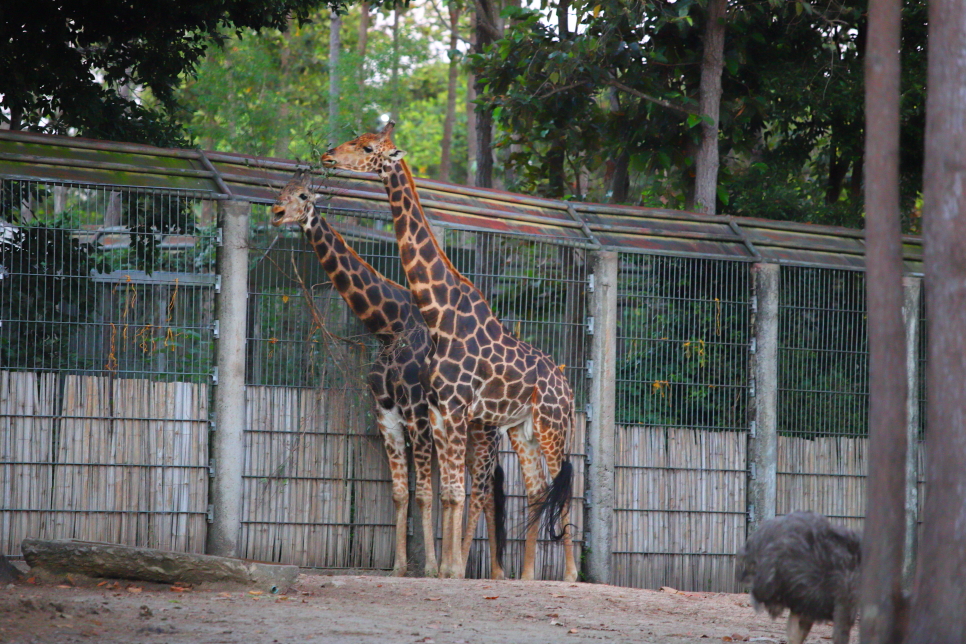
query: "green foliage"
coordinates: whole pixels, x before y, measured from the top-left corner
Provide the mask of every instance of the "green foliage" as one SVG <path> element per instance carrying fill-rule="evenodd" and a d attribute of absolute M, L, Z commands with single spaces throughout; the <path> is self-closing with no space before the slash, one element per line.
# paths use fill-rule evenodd
<path fill-rule="evenodd" d="M 509 25 L 503 38 L 472 60 L 475 71 L 489 82 L 478 102 L 493 109 L 500 131 L 496 145 L 513 150 L 507 157 L 512 187 L 529 192 L 607 199 L 612 166 L 619 158 L 631 158 L 631 201 L 642 205 L 684 207 L 692 188 L 694 159 L 702 118 L 697 114 L 705 9 L 701 1 L 605 0 L 597 4 L 573 5 L 581 28 L 565 34 L 545 17 L 553 14 L 557 3 L 544 3 L 539 10 L 513 8 L 504 12 Z M 741 3 L 729 6 L 719 134 L 722 165 L 719 177 L 719 213 L 860 226 L 862 222 L 862 158 L 864 135 L 863 52 L 866 28 L 866 1 L 860 0 L 818 7 L 804 3 Z M 920 190 L 925 72 L 925 2 L 908 0 L 903 7 L 903 44 L 901 186 L 904 212 L 911 213 Z"/>
<path fill-rule="evenodd" d="M 190 73 L 211 44 L 222 41 L 225 29 L 283 28 L 290 13 L 301 21 L 321 0 L 230 0 L 215 3 L 184 0 L 153 0 L 149 3 L 111 0 L 95 3 L 61 3 L 56 6 L 42 6 L 22 0 L 5 1 L 0 22 L 0 118 L 14 129 L 26 128 L 63 134 L 76 129 L 81 135 L 165 145 L 183 145 L 186 141 L 168 115 L 174 104 L 174 92 L 183 74 Z M 161 108 L 150 109 L 138 104 L 130 94 L 139 86 L 151 89 Z M 332 0 L 333 7 L 342 7 L 340 0 Z"/>

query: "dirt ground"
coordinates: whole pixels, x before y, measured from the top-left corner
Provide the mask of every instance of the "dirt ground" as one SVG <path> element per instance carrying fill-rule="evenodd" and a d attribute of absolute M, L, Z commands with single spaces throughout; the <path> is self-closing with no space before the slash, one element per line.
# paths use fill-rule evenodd
<path fill-rule="evenodd" d="M 684 644 L 729 641 L 784 642 L 784 620 L 773 621 L 751 609 L 747 595 L 644 590 L 578 583 L 424 579 L 369 576 L 326 576 L 303 573 L 296 586 L 279 595 L 239 590 L 176 589 L 168 585 L 123 581 L 74 581 L 77 585 L 42 582 L 11 584 L 0 589 L 0 643 L 53 644 L 80 642 L 181 644 L 428 643 L 447 644 L 562 643 L 598 641 Z M 830 639 L 831 627 L 817 626 L 807 641 L 816 644 Z"/>

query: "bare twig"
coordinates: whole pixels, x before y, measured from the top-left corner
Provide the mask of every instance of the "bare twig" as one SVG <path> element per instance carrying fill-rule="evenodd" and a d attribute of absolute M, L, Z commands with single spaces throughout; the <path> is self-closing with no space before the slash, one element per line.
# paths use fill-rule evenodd
<path fill-rule="evenodd" d="M 606 83 L 620 90 L 633 95 L 646 101 L 654 103 L 673 110 L 688 114 L 701 115 L 697 109 L 680 104 L 673 103 L 669 101 L 646 94 L 625 85 L 614 79 L 609 79 Z"/>

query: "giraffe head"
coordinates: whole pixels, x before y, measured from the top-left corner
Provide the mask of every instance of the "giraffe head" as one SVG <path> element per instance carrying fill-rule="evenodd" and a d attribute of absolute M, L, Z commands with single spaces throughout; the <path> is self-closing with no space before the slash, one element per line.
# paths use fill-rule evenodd
<path fill-rule="evenodd" d="M 299 170 L 283 189 L 272 207 L 272 225 L 277 226 L 289 223 L 305 224 L 314 210 L 316 199 L 320 196 L 311 188 L 311 172 Z"/>
<path fill-rule="evenodd" d="M 395 125 L 394 121 L 389 121 L 381 132 L 364 134 L 352 140 L 329 150 L 321 159 L 322 165 L 327 168 L 352 170 L 354 171 L 380 173 L 387 163 L 403 158 L 405 152 L 396 148 L 391 136 Z"/>

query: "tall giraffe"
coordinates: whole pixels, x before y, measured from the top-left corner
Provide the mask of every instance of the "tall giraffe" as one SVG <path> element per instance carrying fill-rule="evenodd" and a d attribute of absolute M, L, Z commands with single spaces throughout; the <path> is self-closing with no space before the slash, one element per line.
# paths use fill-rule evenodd
<path fill-rule="evenodd" d="M 394 124 L 391 120 L 380 133 L 363 135 L 329 151 L 321 157 L 324 167 L 379 173 L 387 190 L 401 260 L 415 303 L 427 325 L 435 350 L 430 354 L 425 380 L 440 469 L 443 534 L 441 576 L 461 577 L 463 573 L 466 535 L 461 535 L 464 494 L 464 466 L 468 426 L 473 420 L 494 426 L 507 433 L 519 457 L 532 512 L 527 531 L 522 579 L 533 579 L 540 512 L 545 512 L 551 536 L 565 542 L 565 580 L 574 581 L 577 573 L 568 522 L 573 475 L 572 465 L 565 457 L 565 448 L 575 422 L 573 396 L 567 379 L 548 355 L 511 335 L 496 318 L 482 293 L 452 265 L 435 236 L 423 211 L 410 170 L 392 139 Z M 543 455 L 553 482 L 548 486 L 540 465 Z M 557 518 L 562 525 L 559 535 L 554 531 Z"/>
<path fill-rule="evenodd" d="M 407 569 L 406 539 L 407 535 L 408 481 L 404 428 L 411 442 L 416 480 L 416 502 L 420 513 L 426 549 L 425 575 L 438 575 L 433 533 L 431 465 L 433 442 L 428 416 L 428 405 L 420 376 L 431 347 L 428 331 L 408 289 L 385 277 L 359 256 L 316 209 L 315 202 L 320 196 L 311 188 L 311 173 L 299 171 L 283 189 L 272 209 L 274 227 L 297 222 L 335 288 L 353 312 L 382 344 L 368 375 L 368 385 L 376 403 L 377 423 L 387 451 L 392 478 L 396 531 L 394 575 L 403 576 Z M 502 472 L 498 467 L 494 431 L 477 424 L 472 427 L 473 447 L 471 474 L 479 484 L 474 486 L 474 498 L 486 511 L 493 578 L 502 578 L 502 552 L 505 541 Z"/>

